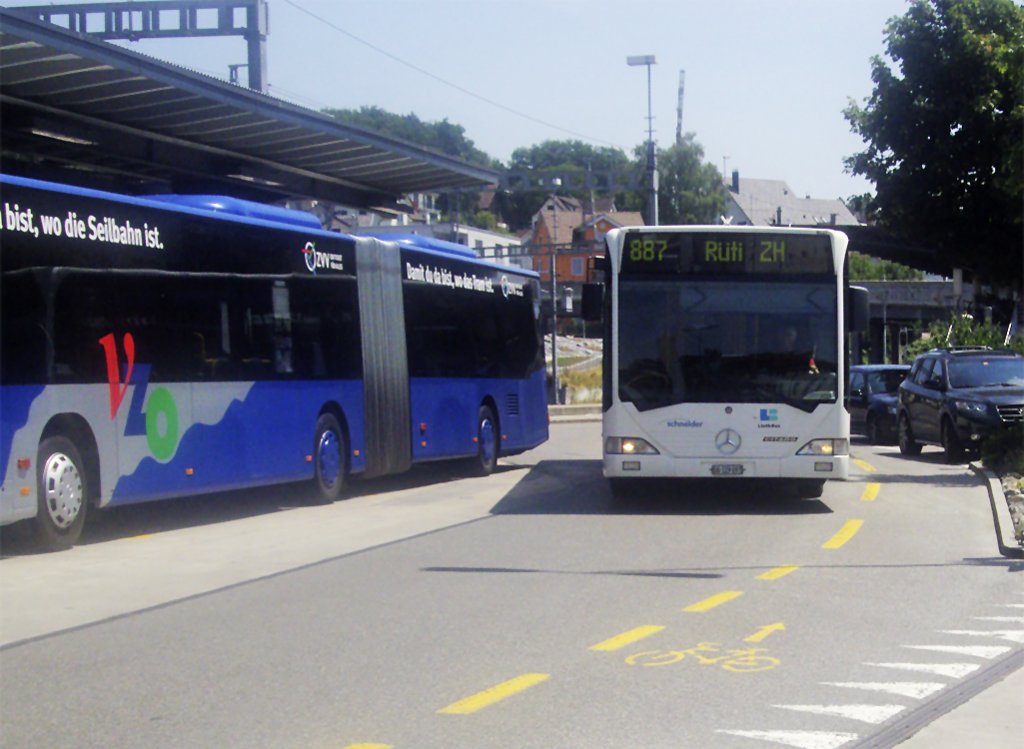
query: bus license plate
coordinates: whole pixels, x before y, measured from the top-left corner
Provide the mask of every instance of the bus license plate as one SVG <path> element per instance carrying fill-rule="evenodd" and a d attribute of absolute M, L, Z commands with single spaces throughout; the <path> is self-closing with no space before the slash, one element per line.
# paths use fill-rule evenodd
<path fill-rule="evenodd" d="M 743 464 L 735 463 L 720 463 L 711 465 L 711 474 L 715 476 L 738 476 L 744 474 L 745 468 Z"/>

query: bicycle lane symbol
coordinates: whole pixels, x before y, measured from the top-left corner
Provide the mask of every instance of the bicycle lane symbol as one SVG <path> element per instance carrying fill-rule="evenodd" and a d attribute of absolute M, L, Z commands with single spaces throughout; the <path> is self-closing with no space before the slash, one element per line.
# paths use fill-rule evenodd
<path fill-rule="evenodd" d="M 735 673 L 746 673 L 770 670 L 782 664 L 779 659 L 766 654 L 767 648 L 757 648 L 721 649 L 719 643 L 701 642 L 697 646 L 683 650 L 654 650 L 639 652 L 627 657 L 624 661 L 629 665 L 647 667 L 658 667 L 672 665 L 684 660 L 688 655 L 700 665 L 717 665 L 727 671 Z"/>

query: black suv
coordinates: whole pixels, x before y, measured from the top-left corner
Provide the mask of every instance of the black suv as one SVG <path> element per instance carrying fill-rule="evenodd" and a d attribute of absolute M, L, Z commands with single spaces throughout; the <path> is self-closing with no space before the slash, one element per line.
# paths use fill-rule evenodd
<path fill-rule="evenodd" d="M 1010 350 L 966 349 L 941 349 L 928 352 L 916 357 L 909 374 L 898 390 L 898 440 L 901 454 L 918 455 L 924 442 L 943 446 L 947 462 L 954 463 L 962 460 L 966 451 L 976 452 L 986 437 L 1013 424 L 1021 424 L 1024 410 L 1024 356 Z"/>

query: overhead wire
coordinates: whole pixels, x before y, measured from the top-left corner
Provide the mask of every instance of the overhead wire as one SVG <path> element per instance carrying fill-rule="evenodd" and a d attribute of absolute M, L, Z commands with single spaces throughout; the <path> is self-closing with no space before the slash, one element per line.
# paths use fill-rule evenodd
<path fill-rule="evenodd" d="M 320 23 L 390 59 L 416 72 L 470 97 L 518 117 L 546 127 L 590 141 L 621 149 L 620 145 L 578 132 L 546 121 L 515 109 L 450 81 L 400 57 L 346 30 L 302 6 L 293 0 L 283 0 L 289 5 Z"/>

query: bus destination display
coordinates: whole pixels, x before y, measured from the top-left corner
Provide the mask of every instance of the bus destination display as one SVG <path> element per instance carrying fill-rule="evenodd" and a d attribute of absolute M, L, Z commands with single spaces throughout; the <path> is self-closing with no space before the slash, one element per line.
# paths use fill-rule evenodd
<path fill-rule="evenodd" d="M 630 232 L 626 237 L 622 252 L 621 271 L 630 274 L 685 275 L 754 274 L 824 274 L 834 272 L 830 238 L 826 235 L 773 233 L 703 232 Z"/>

